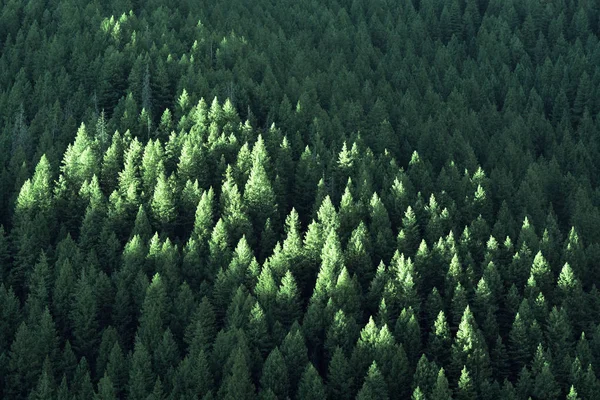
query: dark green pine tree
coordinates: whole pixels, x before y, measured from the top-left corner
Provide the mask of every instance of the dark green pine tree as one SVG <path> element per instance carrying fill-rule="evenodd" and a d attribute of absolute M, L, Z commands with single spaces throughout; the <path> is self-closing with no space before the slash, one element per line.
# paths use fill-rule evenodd
<path fill-rule="evenodd" d="M 308 351 L 298 323 L 294 323 L 289 331 L 286 335 L 280 347 L 283 358 L 287 367 L 287 373 L 289 381 L 290 390 L 290 395 L 293 397 L 296 393 L 303 369 L 303 368 L 308 362 Z"/>
<path fill-rule="evenodd" d="M 327 357 L 330 358 L 333 354 L 336 348 L 340 347 L 346 354 L 350 354 L 359 332 L 359 327 L 354 317 L 348 315 L 342 310 L 338 310 L 335 314 L 327 330 L 324 344 Z"/>
<path fill-rule="evenodd" d="M 129 371 L 128 398 L 139 400 L 145 399 L 151 392 L 154 381 L 154 376 L 152 369 L 151 357 L 147 349 L 140 338 L 136 337 L 134 350 L 131 361 L 131 367 Z"/>
<path fill-rule="evenodd" d="M 399 317 L 396 322 L 394 333 L 406 350 L 407 355 L 410 365 L 415 366 L 421 353 L 421 334 L 419 325 L 413 309 L 410 307 L 402 310 Z"/>
<path fill-rule="evenodd" d="M 97 316 L 97 311 L 98 307 L 93 287 L 90 281 L 89 274 L 83 269 L 77 283 L 75 289 L 73 302 L 70 314 L 71 322 L 73 329 L 73 343 L 75 352 L 80 355 L 92 360 L 96 358 L 97 347 L 99 339 L 98 334 L 99 326 Z"/>
<path fill-rule="evenodd" d="M 372 241 L 374 248 L 374 261 L 378 262 L 381 260 L 388 262 L 392 255 L 395 246 L 394 245 L 392 237 L 393 235 L 388 213 L 383 203 L 377 194 L 374 193 L 370 202 L 370 217 L 371 223 L 369 228 L 371 233 Z"/>
<path fill-rule="evenodd" d="M 42 252 L 39 260 L 36 264 L 29 278 L 28 286 L 29 290 L 25 308 L 28 316 L 28 321 L 34 322 L 40 317 L 45 307 L 49 306 L 51 286 L 51 276 L 47 256 Z"/>
<path fill-rule="evenodd" d="M 77 400 L 89 399 L 93 399 L 95 397 L 95 393 L 94 388 L 91 381 L 89 366 L 85 357 L 82 357 L 80 361 L 75 370 L 73 381 L 70 390 L 71 392 Z"/>
<path fill-rule="evenodd" d="M 268 356 L 263 367 L 260 382 L 261 390 L 265 391 L 270 390 L 278 398 L 286 398 L 289 393 L 289 385 L 288 370 L 283 357 L 278 347 L 275 347 Z"/>
<path fill-rule="evenodd" d="M 55 384 L 53 376 L 53 372 L 49 358 L 47 357 L 44 361 L 42 372 L 36 385 L 29 395 L 27 399 L 36 400 L 54 399 Z"/>
<path fill-rule="evenodd" d="M 308 363 L 302 375 L 299 385 L 297 397 L 299 399 L 313 400 L 324 399 L 326 398 L 326 390 L 322 380 L 312 363 Z"/>
<path fill-rule="evenodd" d="M 142 308 L 139 323 L 139 327 L 137 333 L 146 350 L 151 354 L 156 350 L 161 340 L 164 331 L 168 309 L 166 289 L 162 277 L 156 273 L 146 291 L 146 294 Z"/>
<path fill-rule="evenodd" d="M 125 395 L 125 391 L 128 381 L 129 364 L 124 355 L 118 342 L 115 342 L 110 352 L 105 371 L 114 386 L 117 396 Z"/>
<path fill-rule="evenodd" d="M 533 394 L 536 398 L 557 399 L 560 393 L 560 389 L 551 370 L 551 365 L 547 360 L 542 347 L 539 345 L 536 351 L 532 364 L 532 372 L 534 381 L 533 386 Z"/>
<path fill-rule="evenodd" d="M 224 221 L 228 231 L 233 245 L 244 236 L 253 244 L 254 236 L 252 230 L 252 225 L 249 219 L 246 209 L 246 205 L 242 199 L 242 194 L 239 192 L 238 185 L 235 181 L 233 175 L 232 168 L 228 166 L 223 183 L 221 187 L 221 193 L 219 201 L 221 212 L 221 216 Z"/>
<path fill-rule="evenodd" d="M 153 368 L 158 378 L 162 377 L 170 381 L 174 373 L 175 369 L 181 358 L 178 346 L 176 342 L 173 334 L 168 327 L 164 332 L 162 338 L 153 354 Z"/>
<path fill-rule="evenodd" d="M 9 272 L 10 264 L 9 241 L 4 226 L 0 224 L 0 279 L 2 282 L 6 282 Z"/>
<path fill-rule="evenodd" d="M 365 224 L 361 221 L 358 225 L 352 232 L 345 250 L 345 257 L 346 265 L 352 274 L 357 274 L 358 280 L 362 287 L 366 289 L 368 282 L 372 281 L 374 275 L 373 266 L 373 262 L 370 254 L 371 252 L 371 241 Z"/>
<path fill-rule="evenodd" d="M 175 374 L 172 392 L 173 397 L 195 397 L 207 395 L 213 388 L 213 382 L 212 375 L 210 371 L 208 361 L 204 351 L 200 350 L 189 354 L 180 362 Z"/>
<path fill-rule="evenodd" d="M 18 328 L 13 342 L 10 348 L 8 364 L 8 374 L 5 379 L 6 385 L 5 393 L 9 397 L 18 399 L 25 398 L 29 391 L 34 388 L 42 372 L 44 360 L 48 357 L 52 361 L 57 355 L 58 342 L 54 323 L 47 307 L 38 319 L 31 327 L 23 322 Z"/>
<path fill-rule="evenodd" d="M 3 283 L 0 286 L 0 354 L 4 354 L 4 358 L 6 357 L 12 341 L 16 332 L 19 327 L 22 316 L 21 317 L 20 303 L 11 288 L 6 289 Z M 3 367 L 0 367 L 2 372 L 6 372 L 6 364 L 3 364 Z"/>
<path fill-rule="evenodd" d="M 438 374 L 437 379 L 432 391 L 431 398 L 433 400 L 452 400 L 452 391 L 450 390 L 448 381 L 445 375 L 444 368 L 440 368 Z"/>
<path fill-rule="evenodd" d="M 354 382 L 349 362 L 340 347 L 336 347 L 328 366 L 327 383 L 328 399 L 351 399 L 352 397 Z"/>
<path fill-rule="evenodd" d="M 383 377 L 379 371 L 375 362 L 373 362 L 370 367 L 364 380 L 362 387 L 358 393 L 357 399 L 362 400 L 371 400 L 380 399 L 384 400 L 389 398 L 388 393 L 387 386 L 385 381 Z"/>
<path fill-rule="evenodd" d="M 219 393 L 219 397 L 225 400 L 250 400 L 256 398 L 256 390 L 251 378 L 250 372 L 245 354 L 241 347 L 239 347 L 231 354 L 232 362 L 231 369 L 225 374 Z"/>
<path fill-rule="evenodd" d="M 190 353 L 195 353 L 201 350 L 208 351 L 213 340 L 216 334 L 216 322 L 214 309 L 206 295 L 201 301 L 194 313 L 190 325 L 186 328 L 184 340 L 189 347 Z"/>

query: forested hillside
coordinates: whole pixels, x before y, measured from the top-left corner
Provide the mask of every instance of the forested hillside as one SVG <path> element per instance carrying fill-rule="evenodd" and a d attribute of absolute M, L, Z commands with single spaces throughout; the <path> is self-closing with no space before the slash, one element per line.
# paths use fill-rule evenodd
<path fill-rule="evenodd" d="M 599 399 L 600 383 L 600 2 L 587 0 L 320 0 L 281 1 L 0 0 L 0 398 L 41 400 L 336 399 L 488 400 Z"/>

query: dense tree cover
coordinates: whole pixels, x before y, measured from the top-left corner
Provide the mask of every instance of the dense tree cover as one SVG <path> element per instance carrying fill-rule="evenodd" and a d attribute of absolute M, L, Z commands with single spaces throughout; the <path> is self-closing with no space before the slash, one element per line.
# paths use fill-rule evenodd
<path fill-rule="evenodd" d="M 0 0 L 0 397 L 14 399 L 476 399 L 595 399 L 600 388 L 600 230 L 600 140 L 596 133 L 600 127 L 600 9 L 594 1 L 573 0 L 253 1 L 106 2 Z"/>

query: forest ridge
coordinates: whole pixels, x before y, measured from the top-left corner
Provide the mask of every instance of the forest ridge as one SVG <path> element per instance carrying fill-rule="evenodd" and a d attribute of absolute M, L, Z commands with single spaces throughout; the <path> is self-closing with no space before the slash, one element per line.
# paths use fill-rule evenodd
<path fill-rule="evenodd" d="M 595 400 L 600 392 L 600 117 L 600 2 L 584 0 L 431 0 L 167 1 L 0 0 L 0 398 L 23 400 L 185 400 L 424 399 Z"/>

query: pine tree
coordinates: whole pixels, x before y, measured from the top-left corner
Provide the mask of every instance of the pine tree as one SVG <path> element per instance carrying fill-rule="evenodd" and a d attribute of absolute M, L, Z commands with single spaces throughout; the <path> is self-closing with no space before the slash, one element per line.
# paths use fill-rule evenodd
<path fill-rule="evenodd" d="M 580 398 L 574 386 L 571 385 L 571 386 L 567 395 L 566 399 L 569 400 L 579 400 Z"/>
<path fill-rule="evenodd" d="M 156 348 L 153 355 L 153 362 L 154 370 L 159 377 L 170 378 L 181 357 L 180 356 L 178 346 L 175 340 L 174 336 L 168 327 L 164 332 L 161 339 Z"/>
<path fill-rule="evenodd" d="M 487 347 L 482 334 L 477 325 L 468 305 L 463 314 L 455 340 L 452 346 L 452 364 L 455 372 L 460 369 L 460 365 L 464 366 L 468 365 L 472 373 L 474 384 L 478 386 L 489 377 L 490 371 L 490 362 Z"/>
<path fill-rule="evenodd" d="M 421 389 L 417 386 L 414 390 L 412 396 L 411 395 L 411 400 L 425 400 L 426 398 Z"/>
<path fill-rule="evenodd" d="M 129 374 L 128 394 L 128 398 L 135 399 L 145 399 L 151 392 L 154 381 L 151 365 L 151 357 L 142 341 L 139 337 L 136 337 L 134 350 L 131 362 L 131 366 Z"/>
<path fill-rule="evenodd" d="M 374 361 L 369 368 L 367 375 L 365 379 L 362 387 L 358 393 L 357 398 L 361 400 L 382 399 L 384 400 L 389 398 L 385 381 L 378 369 L 377 365 Z"/>
<path fill-rule="evenodd" d="M 20 325 L 21 314 L 20 313 L 20 306 L 19 301 L 10 287 L 7 291 L 4 284 L 0 284 L 0 354 L 3 353 L 6 355 L 17 329 Z"/>
<path fill-rule="evenodd" d="M 394 245 L 392 241 L 392 231 L 388 213 L 383 203 L 377 194 L 374 193 L 370 202 L 370 218 L 371 222 L 370 226 L 370 230 L 374 247 L 375 262 L 382 260 L 387 262 L 392 255 Z"/>
<path fill-rule="evenodd" d="M 371 282 L 373 275 L 371 254 L 371 243 L 366 226 L 362 220 L 351 234 L 344 254 L 347 267 L 351 273 L 356 273 L 362 286 L 366 286 L 366 282 Z"/>
<path fill-rule="evenodd" d="M 165 286 L 162 278 L 157 272 L 154 276 L 150 285 L 147 289 L 141 312 L 140 321 L 140 325 L 138 329 L 139 338 L 144 345 L 145 349 L 151 354 L 153 354 L 161 340 L 166 321 L 166 315 L 168 310 L 167 305 L 167 295 Z"/>
<path fill-rule="evenodd" d="M 76 399 L 93 399 L 95 395 L 94 389 L 91 380 L 89 366 L 85 357 L 82 357 L 75 371 L 72 385 L 70 391 L 74 394 Z"/>
<path fill-rule="evenodd" d="M 472 380 L 471 380 L 469 372 L 465 366 L 462 370 L 460 376 L 458 383 L 458 387 L 456 395 L 456 398 L 460 400 L 472 400 L 476 398 L 476 394 Z"/>
<path fill-rule="evenodd" d="M 415 212 L 411 206 L 408 206 L 402 219 L 402 229 L 398 235 L 398 247 L 400 252 L 406 254 L 407 256 L 415 253 L 420 242 L 421 242 L 421 238 Z"/>
<path fill-rule="evenodd" d="M 395 335 L 399 340 L 407 351 L 406 352 L 410 365 L 416 365 L 416 364 L 421 353 L 421 333 L 419 325 L 413 309 L 411 307 L 403 309 L 396 323 L 394 331 Z"/>
<path fill-rule="evenodd" d="M 224 378 L 220 391 L 220 397 L 227 400 L 242 400 L 253 399 L 256 397 L 254 384 L 252 383 L 249 368 L 243 351 L 240 347 L 232 353 L 233 364 L 230 370 Z"/>
<path fill-rule="evenodd" d="M 434 323 L 433 328 L 429 334 L 428 346 L 428 355 L 431 357 L 441 365 L 448 365 L 450 358 L 451 339 L 450 328 L 446 319 L 444 312 L 440 311 L 437 318 Z"/>
<path fill-rule="evenodd" d="M 39 318 L 45 307 L 49 306 L 50 294 L 51 285 L 50 284 L 51 277 L 47 257 L 43 251 L 39 260 L 34 267 L 28 283 L 29 291 L 28 297 L 26 303 L 26 308 L 29 321 L 33 322 Z"/>
<path fill-rule="evenodd" d="M 169 232 L 172 224 L 176 217 L 176 211 L 175 200 L 173 197 L 173 191 L 172 187 L 173 183 L 171 178 L 168 179 L 163 172 L 158 175 L 151 204 L 151 208 L 154 218 L 164 231 Z"/>
<path fill-rule="evenodd" d="M 221 215 L 227 227 L 232 241 L 240 240 L 244 235 L 252 244 L 254 236 L 252 232 L 252 226 L 246 210 L 246 205 L 242 200 L 242 196 L 239 191 L 238 185 L 234 180 L 231 167 L 227 167 L 225 179 L 221 188 L 220 205 L 221 211 Z"/>
<path fill-rule="evenodd" d="M 187 396 L 196 397 L 208 394 L 213 386 L 212 376 L 209 369 L 209 365 L 204 351 L 201 350 L 187 356 L 180 362 L 174 377 L 173 392 L 173 396 Z"/>
<path fill-rule="evenodd" d="M 452 393 L 449 387 L 448 381 L 445 375 L 445 372 L 443 368 L 440 368 L 435 385 L 434 385 L 431 397 L 432 400 L 448 400 L 452 399 Z"/>
<path fill-rule="evenodd" d="M 303 369 L 302 369 L 308 362 L 307 350 L 303 336 L 298 324 L 299 323 L 294 323 L 289 331 L 286 335 L 280 347 L 283 358 L 287 367 L 289 383 L 290 383 L 290 393 L 292 396 L 296 393 Z"/>
<path fill-rule="evenodd" d="M 299 291 L 293 275 L 289 270 L 288 270 L 282 280 L 276 296 L 277 312 L 277 320 L 282 324 L 285 329 L 288 329 L 294 321 L 299 321 L 301 316 L 301 301 Z"/>
<path fill-rule="evenodd" d="M 30 394 L 28 398 L 34 400 L 41 400 L 50 399 L 54 398 L 54 394 L 55 386 L 50 361 L 47 356 L 42 367 L 42 372 L 40 376 L 37 384 Z"/>
<path fill-rule="evenodd" d="M 128 374 L 129 370 L 129 364 L 125 358 L 118 342 L 115 342 L 110 352 L 105 372 L 110 379 L 114 386 L 117 397 L 125 394 L 125 390 L 129 378 Z"/>
<path fill-rule="evenodd" d="M 345 356 L 343 351 L 340 347 L 336 347 L 328 366 L 327 383 L 328 399 L 350 399 L 352 392 L 354 383 L 347 358 Z"/>
<path fill-rule="evenodd" d="M 299 386 L 298 391 L 297 398 L 310 400 L 314 399 L 314 400 L 326 398 L 326 392 L 322 380 L 314 366 L 310 363 L 308 363 L 302 375 Z"/>
<path fill-rule="evenodd" d="M 554 375 L 552 374 L 550 365 L 546 359 L 541 345 L 539 345 L 532 363 L 532 372 L 534 376 L 533 395 L 539 398 L 555 399 L 558 398 L 560 391 L 559 387 L 555 380 Z"/>
<path fill-rule="evenodd" d="M 289 391 L 289 384 L 286 365 L 283 357 L 278 347 L 276 347 L 268 356 L 263 367 L 262 373 L 260 381 L 262 391 L 263 390 L 270 390 L 279 398 L 287 398 Z"/>
<path fill-rule="evenodd" d="M 93 288 L 89 280 L 89 274 L 83 269 L 78 280 L 74 294 L 73 306 L 71 310 L 70 316 L 73 328 L 73 342 L 75 351 L 80 355 L 85 357 L 91 360 L 95 359 L 96 349 L 99 340 L 98 335 L 97 303 Z"/>
<path fill-rule="evenodd" d="M 253 166 L 244 189 L 244 203 L 247 207 L 249 216 L 253 226 L 258 227 L 263 227 L 268 218 L 274 219 L 277 214 L 276 198 L 269 178 L 265 169 L 265 165 L 262 157 L 257 155 L 253 159 Z"/>
<path fill-rule="evenodd" d="M 358 325 L 353 317 L 347 315 L 344 311 L 340 309 L 335 314 L 327 330 L 324 344 L 326 353 L 330 358 L 332 355 L 336 348 L 339 347 L 348 354 L 350 352 L 357 338 L 359 329 Z"/>

